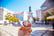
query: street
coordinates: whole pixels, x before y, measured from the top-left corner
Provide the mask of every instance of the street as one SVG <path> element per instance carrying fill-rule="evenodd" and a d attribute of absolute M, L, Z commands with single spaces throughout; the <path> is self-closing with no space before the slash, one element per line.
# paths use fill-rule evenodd
<path fill-rule="evenodd" d="M 11 26 L 13 25 L 11 24 L 9 25 L 7 25 L 3 26 L 5 25 L 0 25 L 0 35 L 2 36 L 6 35 L 4 36 L 17 36 L 18 35 L 18 31 L 20 27 Z M 33 24 L 32 28 L 31 26 L 32 30 L 31 36 L 36 36 L 36 35 L 40 36 L 47 31 L 52 29 L 52 26 L 50 25 L 43 25 L 37 24 Z M 35 25 L 36 25 L 36 26 L 35 27 Z"/>

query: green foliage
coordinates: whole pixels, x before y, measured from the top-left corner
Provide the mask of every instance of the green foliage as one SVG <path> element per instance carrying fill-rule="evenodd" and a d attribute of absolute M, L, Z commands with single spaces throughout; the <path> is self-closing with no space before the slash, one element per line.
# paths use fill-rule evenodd
<path fill-rule="evenodd" d="M 51 14 L 54 15 L 54 9 L 50 10 L 52 11 Z"/>
<path fill-rule="evenodd" d="M 45 16 L 44 15 L 45 19 L 46 21 L 47 19 L 47 17 L 51 16 L 51 14 L 47 12 Z"/>
<path fill-rule="evenodd" d="M 39 18 L 33 18 L 34 22 L 39 20 Z"/>
<path fill-rule="evenodd" d="M 43 17 L 45 17 L 45 21 L 49 21 L 51 20 L 47 20 L 47 17 L 54 15 L 54 9 L 51 9 L 51 13 L 49 13 L 47 12 L 45 16 Z"/>
<path fill-rule="evenodd" d="M 13 17 L 10 13 L 6 13 L 8 14 L 5 16 L 5 19 L 11 21 L 16 22 L 20 20 L 18 19 L 14 16 Z"/>

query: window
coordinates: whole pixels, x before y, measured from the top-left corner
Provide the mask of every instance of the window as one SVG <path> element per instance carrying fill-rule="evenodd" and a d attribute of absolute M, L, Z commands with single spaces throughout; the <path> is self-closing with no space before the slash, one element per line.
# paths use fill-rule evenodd
<path fill-rule="evenodd" d="M 41 7 L 41 9 L 46 9 L 48 7 Z"/>

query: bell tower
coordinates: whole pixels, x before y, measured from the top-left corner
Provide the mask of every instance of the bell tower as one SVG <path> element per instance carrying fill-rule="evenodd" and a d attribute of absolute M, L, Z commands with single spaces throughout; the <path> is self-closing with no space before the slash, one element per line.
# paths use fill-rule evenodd
<path fill-rule="evenodd" d="M 29 6 L 29 12 L 31 12 L 31 6 Z"/>

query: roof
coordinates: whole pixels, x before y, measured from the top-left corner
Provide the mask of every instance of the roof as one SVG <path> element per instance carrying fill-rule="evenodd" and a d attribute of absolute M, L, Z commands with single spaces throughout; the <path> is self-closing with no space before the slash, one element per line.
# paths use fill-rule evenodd
<path fill-rule="evenodd" d="M 24 14 L 24 12 L 15 12 L 12 14 Z"/>
<path fill-rule="evenodd" d="M 4 9 L 3 10 L 8 12 L 13 13 L 13 11 L 6 9 L 8 8 L 0 7 L 0 9 Z"/>
<path fill-rule="evenodd" d="M 45 1 L 41 7 L 46 7 L 47 1 Z"/>
<path fill-rule="evenodd" d="M 48 9 L 52 7 L 54 7 L 54 1 L 52 0 L 46 0 L 41 7 L 48 7 L 45 9 Z"/>
<path fill-rule="evenodd" d="M 42 11 L 46 11 L 49 10 L 54 9 L 54 7 L 47 9 L 46 9 Z"/>

